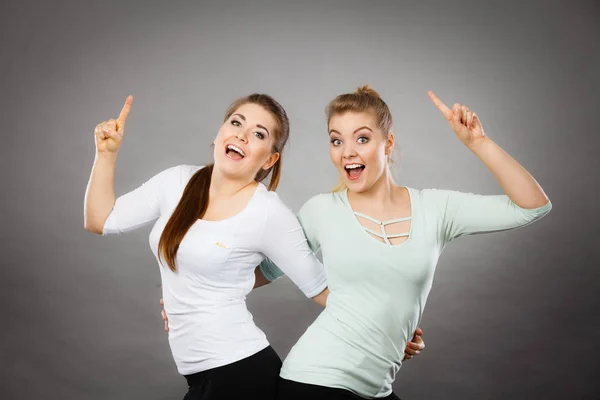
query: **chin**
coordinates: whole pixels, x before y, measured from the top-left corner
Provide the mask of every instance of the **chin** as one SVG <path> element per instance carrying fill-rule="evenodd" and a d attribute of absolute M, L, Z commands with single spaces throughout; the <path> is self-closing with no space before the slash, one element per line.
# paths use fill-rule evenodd
<path fill-rule="evenodd" d="M 365 191 L 367 189 L 363 186 L 365 185 L 351 185 L 353 186 L 348 186 L 348 190 L 355 193 L 361 193 Z"/>
<path fill-rule="evenodd" d="M 358 192 L 362 191 L 362 184 L 358 182 L 350 180 L 345 176 L 343 177 L 342 177 L 341 181 L 348 189 L 349 190 L 354 192 Z"/>
<path fill-rule="evenodd" d="M 235 166 L 228 162 L 228 160 L 215 160 L 215 166 L 222 174 L 227 175 L 234 175 L 239 174 L 239 167 Z"/>

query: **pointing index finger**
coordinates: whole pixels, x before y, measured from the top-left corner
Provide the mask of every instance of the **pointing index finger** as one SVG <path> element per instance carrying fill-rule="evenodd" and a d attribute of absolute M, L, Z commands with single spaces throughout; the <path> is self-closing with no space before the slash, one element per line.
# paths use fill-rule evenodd
<path fill-rule="evenodd" d="M 453 114 L 451 110 L 431 91 L 428 91 L 429 96 L 430 98 L 436 106 L 449 121 L 452 118 Z"/>
<path fill-rule="evenodd" d="M 119 116 L 117 120 L 117 130 L 122 130 L 125 124 L 126 119 L 130 111 L 132 102 L 132 95 L 128 96 Z"/>

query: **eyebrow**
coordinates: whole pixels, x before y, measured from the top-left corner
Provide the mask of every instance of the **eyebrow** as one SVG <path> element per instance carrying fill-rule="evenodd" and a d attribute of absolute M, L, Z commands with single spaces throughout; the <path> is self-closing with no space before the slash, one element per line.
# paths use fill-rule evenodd
<path fill-rule="evenodd" d="M 372 129 L 367 126 L 363 126 L 358 128 L 352 133 L 354 134 L 363 129 L 366 129 L 372 132 Z M 337 131 L 332 129 L 329 133 L 332 134 L 332 133 L 336 133 L 341 135 L 341 133 Z"/>
<path fill-rule="evenodd" d="M 270 137 L 270 133 L 268 129 L 262 125 L 258 124 L 257 123 L 257 127 L 265 130 Z M 246 121 L 246 119 L 244 115 L 237 113 L 235 113 L 231 116 L 238 116 L 244 121 Z"/>
<path fill-rule="evenodd" d="M 270 134 L 269 130 L 265 127 L 259 124 L 257 124 L 257 128 L 258 127 L 265 130 L 268 133 L 266 134 L 270 136 Z"/>

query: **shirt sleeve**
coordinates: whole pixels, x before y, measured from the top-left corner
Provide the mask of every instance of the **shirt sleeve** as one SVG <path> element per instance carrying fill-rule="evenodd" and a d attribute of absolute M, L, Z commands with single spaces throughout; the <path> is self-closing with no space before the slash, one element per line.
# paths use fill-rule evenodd
<path fill-rule="evenodd" d="M 294 282 L 307 297 L 315 297 L 327 287 L 324 269 L 311 248 L 300 223 L 291 210 L 286 207 L 274 193 L 267 210 L 267 219 L 261 243 L 263 253 L 267 258 L 261 263 L 260 268 L 266 278 L 273 281 L 285 274 Z"/>
<path fill-rule="evenodd" d="M 441 227 L 442 239 L 447 242 L 462 236 L 476 234 L 509 230 L 527 225 L 541 218 L 550 212 L 552 206 L 550 202 L 538 208 L 526 209 L 519 206 L 512 201 L 505 195 L 479 195 L 454 191 L 434 190 L 439 194 L 438 203 L 441 214 L 442 222 Z"/>
<path fill-rule="evenodd" d="M 175 184 L 178 180 L 180 176 L 181 166 L 177 166 L 165 170 L 157 174 L 136 189 L 117 198 L 116 202 L 103 227 L 103 235 L 115 234 L 119 234 L 133 230 L 148 224 L 160 216 L 161 208 L 161 200 L 167 190 L 167 186 Z"/>

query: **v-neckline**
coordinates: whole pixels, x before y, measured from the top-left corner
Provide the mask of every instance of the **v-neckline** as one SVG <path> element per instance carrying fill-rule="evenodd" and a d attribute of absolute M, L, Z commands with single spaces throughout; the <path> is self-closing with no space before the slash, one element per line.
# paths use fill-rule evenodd
<path fill-rule="evenodd" d="M 389 244 L 379 240 L 367 232 L 366 227 L 361 224 L 357 217 L 357 212 L 353 209 L 348 197 L 348 188 L 344 189 L 342 193 L 344 201 L 348 207 L 348 211 L 355 224 L 357 224 L 363 235 L 366 235 L 370 239 L 387 248 L 399 248 L 408 243 L 412 240 L 415 211 L 413 196 L 410 187 L 402 186 L 402 188 L 406 189 L 409 197 L 410 207 L 410 217 L 397 218 L 386 221 L 376 221 L 385 224 L 399 219 L 402 220 L 410 218 L 410 226 L 408 230 L 408 236 L 406 240 L 401 243 L 395 244 Z M 366 216 L 372 220 L 377 220 L 370 216 Z M 358 213 L 361 216 L 366 214 Z"/>

